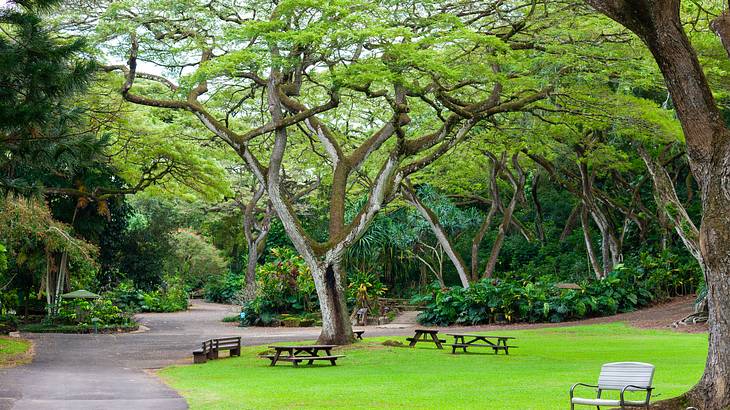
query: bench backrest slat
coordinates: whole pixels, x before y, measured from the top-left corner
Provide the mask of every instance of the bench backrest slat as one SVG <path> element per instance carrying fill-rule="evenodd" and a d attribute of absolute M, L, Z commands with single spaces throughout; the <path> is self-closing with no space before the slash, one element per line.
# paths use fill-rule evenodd
<path fill-rule="evenodd" d="M 240 342 L 241 338 L 242 337 L 226 337 L 222 338 L 218 338 L 214 340 L 218 340 L 220 342 Z"/>
<path fill-rule="evenodd" d="M 598 382 L 599 388 L 606 390 L 620 390 L 629 385 L 634 385 L 644 387 L 651 387 L 655 368 L 652 364 L 637 362 L 617 362 L 615 363 L 608 363 L 603 365 L 601 371 Z M 639 390 L 637 389 L 629 388 L 626 390 Z"/>

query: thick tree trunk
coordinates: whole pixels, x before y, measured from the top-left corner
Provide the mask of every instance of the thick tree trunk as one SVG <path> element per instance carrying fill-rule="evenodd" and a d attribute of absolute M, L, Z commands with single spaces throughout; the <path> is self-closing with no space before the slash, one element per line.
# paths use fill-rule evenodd
<path fill-rule="evenodd" d="M 664 77 L 683 128 L 691 169 L 700 188 L 703 210 L 702 223 L 699 230 L 700 253 L 705 265 L 705 275 L 708 292 L 707 300 L 709 309 L 709 349 L 704 373 L 698 384 L 686 396 L 694 407 L 710 410 L 730 408 L 730 186 L 730 134 L 720 114 L 696 54 L 683 30 L 680 18 L 680 0 L 587 0 L 588 3 L 634 32 L 642 39 L 652 53 Z M 714 30 L 721 35 L 724 45 L 730 44 L 726 37 L 729 31 L 719 25 L 730 24 L 725 18 L 713 22 Z"/>
<path fill-rule="evenodd" d="M 730 57 L 730 10 L 725 10 L 722 14 L 712 21 L 710 26 L 720 39 L 729 57 Z"/>
<path fill-rule="evenodd" d="M 312 271 L 319 300 L 323 324 L 321 333 L 318 339 L 318 343 L 325 344 L 336 344 L 340 345 L 352 343 L 352 329 L 347 307 L 346 303 L 344 278 L 341 272 L 339 258 L 332 260 L 327 260 L 322 262 L 317 265 L 316 270 Z"/>
<path fill-rule="evenodd" d="M 723 171 L 709 180 L 704 198 L 704 213 L 700 233 L 700 248 L 705 267 L 707 294 L 709 333 L 709 347 L 705 370 L 701 380 L 687 396 L 704 409 L 722 409 L 730 407 L 730 202 L 728 198 L 727 183 L 730 173 L 730 150 L 728 146 L 717 155 L 718 165 Z"/>
<path fill-rule="evenodd" d="M 243 296 L 245 302 L 253 300 L 256 296 L 257 291 L 256 276 L 257 261 L 259 256 L 257 248 L 255 245 L 249 244 L 247 265 L 246 268 L 244 289 Z"/>

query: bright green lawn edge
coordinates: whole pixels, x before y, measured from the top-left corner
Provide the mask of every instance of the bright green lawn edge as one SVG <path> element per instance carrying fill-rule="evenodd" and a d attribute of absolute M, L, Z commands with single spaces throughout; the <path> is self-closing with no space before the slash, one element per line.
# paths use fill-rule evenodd
<path fill-rule="evenodd" d="M 15 366 L 25 364 L 32 360 L 32 344 L 29 340 L 14 338 L 0 336 L 0 368 L 14 367 Z"/>
<path fill-rule="evenodd" d="M 576 381 L 595 382 L 602 363 L 616 361 L 644 361 L 657 365 L 655 381 L 657 400 L 679 396 L 693 385 L 701 376 L 707 351 L 707 335 L 678 333 L 670 331 L 637 329 L 620 323 L 613 324 L 521 330 L 501 330 L 487 332 L 515 336 L 517 348 L 508 356 L 489 353 L 456 355 L 427 346 L 412 349 L 401 347 L 386 347 L 381 344 L 386 338 L 404 341 L 404 337 L 374 338 L 340 349 L 337 353 L 347 355 L 336 366 L 322 365 L 293 367 L 287 363 L 270 368 L 267 361 L 255 356 L 266 348 L 262 346 L 243 348 L 240 358 L 223 359 L 193 366 L 174 366 L 162 370 L 159 375 L 186 398 L 192 409 L 282 409 L 299 408 L 384 409 L 388 408 L 517 409 L 566 409 L 569 386 Z"/>

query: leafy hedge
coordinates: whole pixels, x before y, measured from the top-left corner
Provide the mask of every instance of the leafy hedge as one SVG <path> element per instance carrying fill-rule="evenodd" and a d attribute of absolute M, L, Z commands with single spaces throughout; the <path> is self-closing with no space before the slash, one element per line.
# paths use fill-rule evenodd
<path fill-rule="evenodd" d="M 188 306 L 188 295 L 181 280 L 177 277 L 165 277 L 165 283 L 166 287 L 152 291 L 145 291 L 135 288 L 131 281 L 125 281 L 120 283 L 117 287 L 110 291 L 105 293 L 104 297 L 112 301 L 114 305 L 119 307 L 126 312 L 172 312 L 186 310 Z"/>
<path fill-rule="evenodd" d="M 96 331 L 101 333 L 136 330 L 138 325 L 131 316 L 112 304 L 111 300 L 101 299 L 92 300 L 76 299 L 62 301 L 56 315 L 51 318 L 45 318 L 42 322 L 19 325 L 20 330 L 27 332 L 44 333 L 91 333 Z"/>
<path fill-rule="evenodd" d="M 701 272 L 695 264 L 683 263 L 671 254 L 662 254 L 658 258 L 642 254 L 634 268 L 621 265 L 605 279 L 581 282 L 578 289 L 559 288 L 552 277 L 519 279 L 508 278 L 498 279 L 485 279 L 474 284 L 468 289 L 458 287 L 441 290 L 437 285 L 433 287 L 431 293 L 414 298 L 414 302 L 426 304 L 426 309 L 417 317 L 421 324 L 444 326 L 454 324 L 484 324 L 498 322 L 558 322 L 632 311 L 671 296 L 686 294 L 696 290 L 701 281 Z"/>
<path fill-rule="evenodd" d="M 245 281 L 245 277 L 243 273 L 228 272 L 226 275 L 214 277 L 204 285 L 204 297 L 206 301 L 218 303 L 230 303 L 235 302 L 237 296 L 243 287 Z"/>
<path fill-rule="evenodd" d="M 62 301 L 57 314 L 53 319 L 54 322 L 58 322 L 65 325 L 93 325 L 95 321 L 98 326 L 113 326 L 130 324 L 132 320 L 130 316 L 126 314 L 109 300 L 101 299 L 92 300 L 76 299 Z"/>

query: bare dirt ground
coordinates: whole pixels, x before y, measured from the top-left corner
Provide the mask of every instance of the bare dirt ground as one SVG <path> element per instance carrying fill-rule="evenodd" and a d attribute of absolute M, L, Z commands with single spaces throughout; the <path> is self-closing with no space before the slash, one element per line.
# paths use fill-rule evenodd
<path fill-rule="evenodd" d="M 176 363 L 190 363 L 192 351 L 205 339 L 228 336 L 241 336 L 243 345 L 262 345 L 273 342 L 314 340 L 319 334 L 320 328 L 240 328 L 234 323 L 221 323 L 223 317 L 236 314 L 238 308 L 234 306 L 208 303 L 195 300 L 188 311 L 182 312 L 138 315 L 138 320 L 147 330 L 136 333 L 87 335 L 55 334 L 23 334 L 34 342 L 36 354 L 33 363 L 9 369 L 0 369 L 0 409 L 150 409 L 159 410 L 188 408 L 185 400 L 154 376 L 152 370 Z M 693 297 L 684 297 L 640 311 L 607 317 L 555 324 L 526 324 L 453 327 L 448 330 L 478 331 L 570 326 L 622 321 L 638 327 L 670 329 L 671 324 L 692 312 Z M 420 325 L 364 326 L 365 337 L 413 335 L 413 330 Z M 677 331 L 703 332 L 707 329 L 704 325 L 681 326 Z"/>

